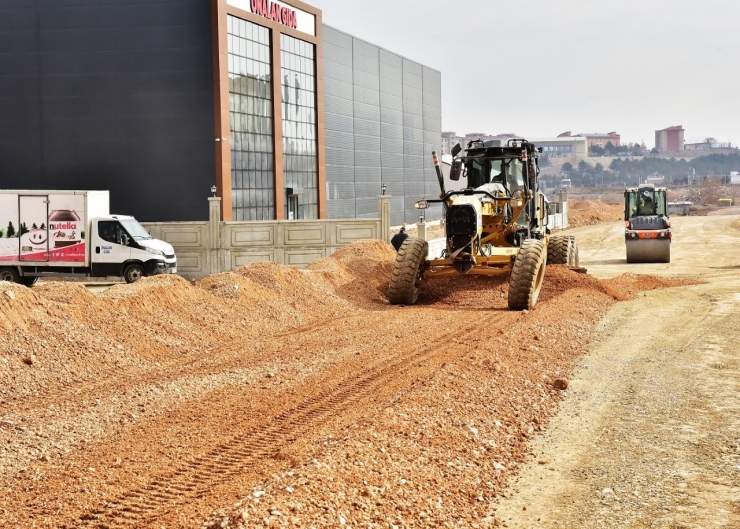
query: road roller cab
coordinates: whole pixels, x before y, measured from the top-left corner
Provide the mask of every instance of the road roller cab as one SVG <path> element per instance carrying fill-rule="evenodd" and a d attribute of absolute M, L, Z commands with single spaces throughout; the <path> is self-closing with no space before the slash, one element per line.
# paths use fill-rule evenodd
<path fill-rule="evenodd" d="M 672 237 L 671 225 L 667 210 L 666 188 L 656 188 L 652 185 L 646 184 L 636 188 L 627 188 L 624 193 L 625 199 L 625 236 L 627 259 L 627 263 L 670 263 L 670 248 Z"/>

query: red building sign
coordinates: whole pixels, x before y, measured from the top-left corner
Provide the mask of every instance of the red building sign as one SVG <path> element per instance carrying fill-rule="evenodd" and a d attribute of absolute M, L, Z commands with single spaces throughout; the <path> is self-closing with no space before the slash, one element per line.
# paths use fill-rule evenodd
<path fill-rule="evenodd" d="M 253 13 L 264 17 L 293 28 L 297 28 L 297 21 L 296 12 L 275 2 L 273 2 L 266 0 L 251 0 L 251 9 Z"/>

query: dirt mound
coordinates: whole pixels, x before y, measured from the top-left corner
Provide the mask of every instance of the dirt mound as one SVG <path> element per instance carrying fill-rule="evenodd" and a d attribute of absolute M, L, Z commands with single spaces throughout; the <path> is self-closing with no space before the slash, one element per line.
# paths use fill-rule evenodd
<path fill-rule="evenodd" d="M 548 265 L 546 271 L 545 281 L 539 300 L 547 300 L 569 290 L 580 289 L 603 293 L 617 301 L 625 301 L 633 299 L 639 292 L 661 288 L 692 285 L 701 283 L 701 281 L 691 278 L 684 279 L 680 278 L 662 278 L 654 276 L 627 273 L 611 279 L 604 280 L 585 274 L 576 273 L 562 265 Z"/>
<path fill-rule="evenodd" d="M 350 244 L 338 250 L 328 258 L 320 259 L 309 264 L 305 270 L 320 274 L 328 280 L 333 286 L 337 295 L 355 304 L 361 305 L 383 303 L 387 301 L 387 287 L 396 253 L 392 246 L 384 241 L 372 240 L 362 240 Z"/>
<path fill-rule="evenodd" d="M 17 284 L 4 282 L 0 284 L 0 331 L 9 331 L 15 328 L 27 329 L 30 322 L 29 316 L 40 311 L 42 314 L 46 312 L 41 305 L 37 296 L 32 290 Z"/>
<path fill-rule="evenodd" d="M 241 303 L 247 303 L 278 299 L 279 295 L 272 290 L 263 287 L 247 277 L 243 275 L 232 272 L 226 272 L 205 277 L 194 284 L 215 297 L 226 300 L 237 301 Z"/>
<path fill-rule="evenodd" d="M 622 205 L 616 204 L 608 204 L 598 200 L 572 200 L 568 202 L 568 219 L 570 226 L 580 226 L 623 220 L 624 216 L 624 210 Z"/>

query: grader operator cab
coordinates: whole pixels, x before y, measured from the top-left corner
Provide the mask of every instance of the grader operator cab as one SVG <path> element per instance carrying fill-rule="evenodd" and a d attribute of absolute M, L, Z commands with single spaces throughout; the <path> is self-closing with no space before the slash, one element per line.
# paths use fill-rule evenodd
<path fill-rule="evenodd" d="M 389 287 L 390 303 L 410 305 L 416 302 L 422 283 L 429 279 L 462 275 L 509 275 L 508 307 L 513 310 L 530 309 L 536 304 L 543 281 L 546 263 L 578 266 L 578 250 L 575 237 L 551 235 L 547 224 L 549 205 L 539 187 L 539 172 L 538 159 L 541 149 L 523 139 L 510 139 L 504 145 L 499 142 L 470 142 L 464 156 L 458 156 L 462 149 L 458 143 L 452 151 L 453 158 L 450 174 L 450 180 L 468 179 L 466 189 L 446 192 L 436 153 L 432 153 L 441 191 L 439 199 L 418 201 L 416 207 L 423 210 L 433 203 L 442 203 L 445 225 L 446 248 L 440 258 L 428 259 L 428 243 L 423 240 L 408 236 L 397 254 Z"/>
<path fill-rule="evenodd" d="M 666 188 L 656 188 L 649 183 L 636 188 L 627 188 L 624 193 L 625 199 L 625 231 L 626 253 L 628 263 L 669 263 L 672 234 L 670 221 L 667 210 Z"/>

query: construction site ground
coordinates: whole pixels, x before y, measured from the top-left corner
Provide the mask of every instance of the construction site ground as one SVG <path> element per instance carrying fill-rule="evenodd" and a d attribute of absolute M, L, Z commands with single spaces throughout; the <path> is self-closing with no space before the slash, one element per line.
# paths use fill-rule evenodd
<path fill-rule="evenodd" d="M 0 285 L 0 526 L 5 527 L 548 527 L 740 527 L 740 451 L 738 379 L 740 216 L 676 217 L 672 264 L 626 265 L 621 221 L 575 228 L 588 275 L 549 265 L 539 304 L 527 313 L 506 310 L 506 281 L 496 278 L 456 278 L 427 283 L 415 307 L 389 306 L 385 297 L 394 251 L 386 242 L 360 241 L 301 271 L 263 262 L 191 283 L 178 277 L 157 277 L 93 292 L 76 283 L 50 283 L 29 288 L 10 284 Z"/>

